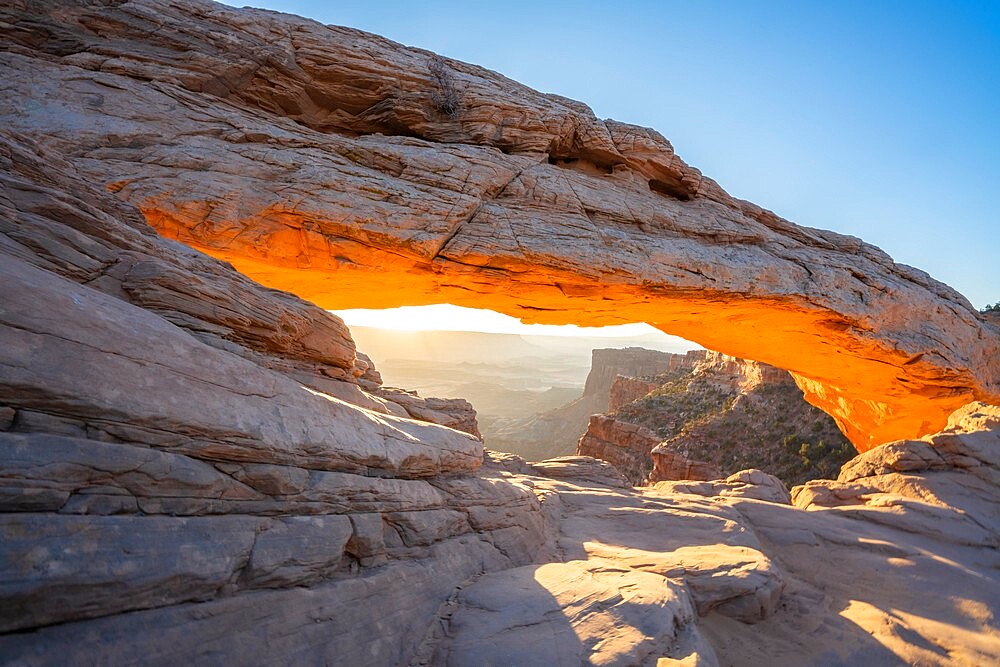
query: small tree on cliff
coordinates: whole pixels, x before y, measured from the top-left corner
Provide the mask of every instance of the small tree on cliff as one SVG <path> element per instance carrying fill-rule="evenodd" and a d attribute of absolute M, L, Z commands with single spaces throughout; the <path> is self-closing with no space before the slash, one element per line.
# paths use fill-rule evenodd
<path fill-rule="evenodd" d="M 1000 312 L 1000 302 L 990 305 L 985 306 L 980 312 L 986 313 L 987 312 Z"/>

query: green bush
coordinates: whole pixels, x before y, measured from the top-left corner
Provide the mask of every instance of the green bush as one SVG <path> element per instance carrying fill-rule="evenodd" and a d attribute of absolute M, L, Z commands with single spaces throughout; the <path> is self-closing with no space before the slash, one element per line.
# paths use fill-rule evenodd
<path fill-rule="evenodd" d="M 820 477 L 835 478 L 842 464 L 857 454 L 837 427 L 832 418 L 804 402 L 801 391 L 791 383 L 765 384 L 747 393 L 720 387 L 709 378 L 695 377 L 689 372 L 663 377 L 663 384 L 645 397 L 625 406 L 616 413 L 617 418 L 649 428 L 668 446 L 677 448 L 692 459 L 717 465 L 727 475 L 745 468 L 758 468 L 775 475 L 789 486 Z"/>
<path fill-rule="evenodd" d="M 822 439 L 814 444 L 807 442 L 802 442 L 798 451 L 803 469 L 808 471 L 812 477 L 835 477 L 841 466 L 848 460 L 854 456 L 855 452 L 853 448 L 848 442 L 835 446 L 825 444 Z"/>

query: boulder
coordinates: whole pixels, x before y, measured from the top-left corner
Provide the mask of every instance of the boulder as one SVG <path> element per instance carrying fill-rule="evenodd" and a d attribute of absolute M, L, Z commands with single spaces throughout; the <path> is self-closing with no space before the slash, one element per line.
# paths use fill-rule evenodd
<path fill-rule="evenodd" d="M 438 648 L 435 665 L 508 665 L 553 664 L 634 665 L 675 652 L 679 637 L 695 632 L 693 608 L 685 590 L 662 576 L 590 560 L 522 567 L 484 576 L 460 592 L 449 614 L 448 637 Z"/>

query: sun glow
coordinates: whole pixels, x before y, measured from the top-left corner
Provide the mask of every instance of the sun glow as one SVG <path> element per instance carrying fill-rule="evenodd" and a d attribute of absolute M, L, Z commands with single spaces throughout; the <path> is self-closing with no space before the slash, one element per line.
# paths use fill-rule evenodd
<path fill-rule="evenodd" d="M 607 337 L 629 337 L 660 334 L 666 335 L 647 324 L 639 323 L 602 327 L 581 327 L 573 325 L 557 325 L 525 324 L 513 317 L 489 310 L 461 307 L 447 304 L 424 306 L 410 306 L 379 310 L 369 309 L 356 309 L 335 311 L 348 325 L 373 327 L 405 331 L 463 331 L 528 335 Z"/>

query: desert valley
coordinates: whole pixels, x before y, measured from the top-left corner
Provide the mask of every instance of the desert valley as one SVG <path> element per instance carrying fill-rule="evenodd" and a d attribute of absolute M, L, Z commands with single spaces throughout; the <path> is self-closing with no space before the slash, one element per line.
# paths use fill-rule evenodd
<path fill-rule="evenodd" d="M 1000 657 L 1000 314 L 975 308 L 962 293 L 856 237 L 795 224 L 728 191 L 680 158 L 657 130 L 598 118 L 585 103 L 534 90 L 495 72 L 358 30 L 267 10 L 229 7 L 204 0 L 17 1 L 0 4 L 0 528 L 0 665 L 678 665 L 996 665 Z M 691 345 L 650 335 L 622 339 L 350 327 L 332 311 L 446 304 L 498 311 L 527 323 L 592 326 L 646 323 Z"/>

